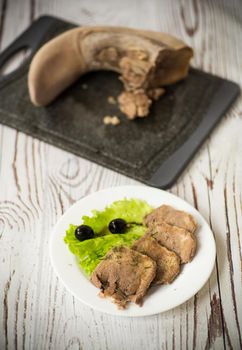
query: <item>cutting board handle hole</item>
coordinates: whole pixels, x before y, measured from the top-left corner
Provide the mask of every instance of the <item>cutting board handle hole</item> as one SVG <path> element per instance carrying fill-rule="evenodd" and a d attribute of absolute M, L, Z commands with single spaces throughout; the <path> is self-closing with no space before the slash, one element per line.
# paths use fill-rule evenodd
<path fill-rule="evenodd" d="M 13 72 L 19 68 L 27 59 L 31 54 L 32 50 L 28 47 L 23 47 L 21 48 L 20 48 L 16 51 L 9 54 L 0 67 L 0 76 L 5 76 Z"/>

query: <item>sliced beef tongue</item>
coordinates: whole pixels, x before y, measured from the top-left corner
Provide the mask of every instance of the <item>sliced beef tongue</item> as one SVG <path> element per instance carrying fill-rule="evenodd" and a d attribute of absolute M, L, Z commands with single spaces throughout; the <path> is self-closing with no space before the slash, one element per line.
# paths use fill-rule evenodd
<path fill-rule="evenodd" d="M 182 263 L 190 262 L 196 251 L 196 238 L 193 233 L 189 232 L 189 231 L 182 228 L 176 226 L 170 225 L 164 222 L 162 222 L 158 224 L 153 224 L 145 235 L 145 237 L 153 237 L 161 245 L 165 247 L 170 250 L 174 251 L 180 258 Z"/>
<path fill-rule="evenodd" d="M 164 222 L 170 225 L 179 227 L 184 229 L 192 233 L 194 233 L 197 227 L 197 225 L 193 217 L 189 214 L 183 211 L 177 210 L 172 207 L 168 205 L 161 205 L 161 206 L 154 210 L 144 218 L 144 224 L 149 227 Z"/>
<path fill-rule="evenodd" d="M 125 308 L 128 302 L 132 301 L 142 306 L 143 299 L 151 283 L 160 284 L 171 283 L 180 272 L 180 263 L 187 263 L 192 259 L 196 251 L 197 242 L 194 233 L 196 229 L 197 225 L 193 217 L 189 214 L 175 209 L 167 205 L 163 205 L 153 211 L 144 218 L 144 223 L 148 229 L 144 236 L 142 237 L 133 244 L 132 249 L 123 246 L 113 248 L 108 252 L 103 260 L 96 268 L 91 276 L 91 280 L 94 285 L 102 290 L 100 295 L 104 297 L 111 297 L 119 308 Z"/>
<path fill-rule="evenodd" d="M 133 244 L 132 249 L 133 249 L 152 258 L 156 262 L 157 266 L 156 276 L 152 283 L 157 284 L 164 284 L 171 283 L 180 272 L 180 259 L 176 253 L 162 246 L 153 238 L 149 236 L 143 236 Z"/>
<path fill-rule="evenodd" d="M 97 287 L 101 289 L 101 295 L 104 297 L 111 297 L 118 306 L 120 308 L 125 308 L 128 302 L 131 301 L 141 305 L 144 297 L 151 283 L 156 275 L 156 263 L 149 257 L 126 247 L 115 247 L 107 253 L 103 261 L 97 266 L 92 275 L 91 278 L 92 283 Z"/>

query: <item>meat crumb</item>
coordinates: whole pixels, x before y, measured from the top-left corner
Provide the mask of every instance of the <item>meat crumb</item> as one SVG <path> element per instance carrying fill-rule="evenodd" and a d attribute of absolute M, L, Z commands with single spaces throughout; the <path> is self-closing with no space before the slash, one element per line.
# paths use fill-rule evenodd
<path fill-rule="evenodd" d="M 107 98 L 109 104 L 115 105 L 116 104 L 116 100 L 113 96 L 109 96 L 108 99 Z"/>
<path fill-rule="evenodd" d="M 119 95 L 118 99 L 120 107 L 120 109 L 123 113 L 127 115 L 128 119 L 133 120 L 131 119 L 135 119 L 138 115 L 138 117 L 146 117 L 149 113 L 149 108 L 152 102 L 142 90 L 138 91 L 132 92 L 129 92 L 125 91 Z"/>
<path fill-rule="evenodd" d="M 108 115 L 104 117 L 103 120 L 104 124 L 107 125 L 116 125 L 120 124 L 120 119 L 116 116 L 110 116 Z"/>

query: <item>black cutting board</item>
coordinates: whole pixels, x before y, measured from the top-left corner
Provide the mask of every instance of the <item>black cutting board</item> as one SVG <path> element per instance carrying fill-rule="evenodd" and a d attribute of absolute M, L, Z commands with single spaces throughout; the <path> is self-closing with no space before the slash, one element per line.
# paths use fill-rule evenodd
<path fill-rule="evenodd" d="M 117 97 L 122 89 L 122 84 L 117 78 L 117 74 L 112 72 L 95 72 L 82 77 L 47 108 L 34 107 L 30 102 L 27 85 L 27 76 L 29 64 L 34 53 L 44 43 L 62 32 L 75 27 L 75 25 L 53 17 L 43 16 L 37 20 L 0 55 L 0 68 L 8 58 L 20 49 L 28 47 L 32 49 L 32 54 L 19 69 L 0 79 L 0 122 L 54 145 L 153 186 L 164 188 L 171 186 L 183 170 L 204 140 L 229 107 L 239 94 L 239 87 L 234 83 L 192 68 L 187 78 L 183 81 L 167 88 L 164 96 L 154 104 L 149 117 L 129 121 L 121 113 L 116 105 L 110 105 L 107 100 L 109 96 Z M 117 126 L 103 125 L 103 119 L 104 115 L 117 115 L 121 117 L 121 124 Z"/>

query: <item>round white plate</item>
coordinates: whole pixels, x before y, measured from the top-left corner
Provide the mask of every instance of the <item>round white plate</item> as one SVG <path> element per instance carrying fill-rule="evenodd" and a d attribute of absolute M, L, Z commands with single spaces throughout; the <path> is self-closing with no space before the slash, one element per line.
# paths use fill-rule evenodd
<path fill-rule="evenodd" d="M 216 252 L 215 242 L 211 230 L 206 222 L 197 210 L 183 200 L 170 193 L 157 189 L 144 186 L 121 186 L 107 189 L 94 193 L 76 202 L 60 219 L 54 228 L 51 236 L 50 245 L 50 252 L 51 262 L 56 273 L 67 289 L 78 299 L 94 309 L 107 313 L 120 316 L 144 316 L 156 314 L 173 308 L 183 303 L 199 291 L 207 281 L 214 267 Z M 81 217 L 84 215 L 90 215 L 93 209 L 102 210 L 116 200 L 120 200 L 126 198 L 136 198 L 146 200 L 152 207 L 157 207 L 164 203 L 172 206 L 177 209 L 186 211 L 193 215 L 199 226 L 196 232 L 198 244 L 196 255 L 190 263 L 184 265 L 181 272 L 174 282 L 169 285 L 164 285 L 151 288 L 148 292 L 144 299 L 144 303 L 142 307 L 132 303 L 124 310 L 120 310 L 108 299 L 103 299 L 98 296 L 99 291 L 85 276 L 82 272 L 77 263 L 74 255 L 70 252 L 68 247 L 64 242 L 65 231 L 69 226 L 70 223 L 77 225 L 81 224 Z"/>

